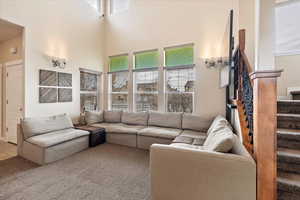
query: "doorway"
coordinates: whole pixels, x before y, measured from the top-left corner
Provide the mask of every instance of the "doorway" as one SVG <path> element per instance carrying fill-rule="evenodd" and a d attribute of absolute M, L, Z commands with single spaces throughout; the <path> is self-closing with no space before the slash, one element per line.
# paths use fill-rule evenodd
<path fill-rule="evenodd" d="M 0 94 L 1 98 L 0 103 L 1 103 L 0 110 L 1 110 L 0 115 L 0 131 L 0 140 L 11 143 L 17 144 L 17 126 L 21 119 L 24 115 L 24 72 L 24 44 L 23 40 L 24 36 L 24 27 L 0 19 L 0 68 L 1 77 L 0 84 Z"/>

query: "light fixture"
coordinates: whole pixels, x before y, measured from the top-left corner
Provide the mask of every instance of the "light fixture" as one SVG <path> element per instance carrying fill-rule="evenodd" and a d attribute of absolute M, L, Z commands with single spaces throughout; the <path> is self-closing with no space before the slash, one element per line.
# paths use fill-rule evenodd
<path fill-rule="evenodd" d="M 211 68 L 224 67 L 229 65 L 229 59 L 225 57 L 220 57 L 216 58 L 209 58 L 205 59 L 205 64 L 207 68 Z"/>
<path fill-rule="evenodd" d="M 64 69 L 66 67 L 67 63 L 66 59 L 63 58 L 51 57 L 51 60 L 52 66 L 56 68 L 57 67 L 62 68 L 60 69 Z"/>

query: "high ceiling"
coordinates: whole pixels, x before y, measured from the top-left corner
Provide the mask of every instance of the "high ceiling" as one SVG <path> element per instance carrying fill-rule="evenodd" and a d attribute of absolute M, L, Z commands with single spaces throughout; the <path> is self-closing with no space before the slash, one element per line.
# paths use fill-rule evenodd
<path fill-rule="evenodd" d="M 23 29 L 22 27 L 8 22 L 0 19 L 0 42 L 2 42 L 13 38 L 21 34 Z"/>

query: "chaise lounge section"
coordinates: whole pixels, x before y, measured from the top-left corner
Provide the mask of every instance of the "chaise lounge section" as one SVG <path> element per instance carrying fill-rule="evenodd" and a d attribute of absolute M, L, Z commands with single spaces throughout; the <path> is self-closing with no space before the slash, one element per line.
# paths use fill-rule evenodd
<path fill-rule="evenodd" d="M 18 127 L 18 155 L 24 158 L 36 163 L 40 165 L 44 165 L 61 159 L 69 156 L 75 153 L 79 152 L 88 148 L 89 144 L 89 132 L 75 129 L 71 120 L 69 116 L 65 114 L 55 116 L 40 118 L 27 118 L 23 119 Z"/>

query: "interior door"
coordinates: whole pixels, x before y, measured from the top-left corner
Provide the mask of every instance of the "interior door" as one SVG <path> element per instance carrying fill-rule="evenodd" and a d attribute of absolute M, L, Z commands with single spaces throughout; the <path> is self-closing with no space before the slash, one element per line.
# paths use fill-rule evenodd
<path fill-rule="evenodd" d="M 14 143 L 17 144 L 17 125 L 22 117 L 23 115 L 23 65 L 21 64 L 15 64 L 17 65 L 6 66 L 6 115 L 5 119 L 6 123 L 6 134 L 8 142 Z"/>

